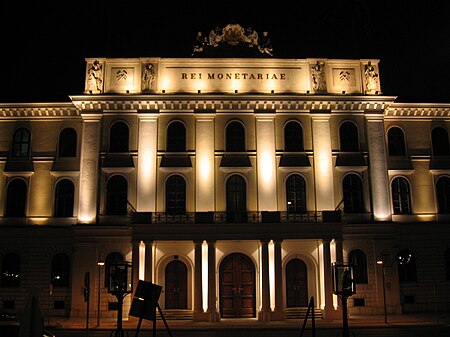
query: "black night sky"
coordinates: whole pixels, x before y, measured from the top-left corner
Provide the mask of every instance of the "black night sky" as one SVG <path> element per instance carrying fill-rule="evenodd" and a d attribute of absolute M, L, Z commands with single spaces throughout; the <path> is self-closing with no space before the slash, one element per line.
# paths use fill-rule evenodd
<path fill-rule="evenodd" d="M 233 20 L 245 28 L 251 26 L 259 33 L 269 31 L 276 58 L 371 58 L 380 59 L 381 86 L 384 95 L 398 96 L 398 102 L 450 102 L 450 23 L 450 12 L 446 1 L 433 1 L 421 2 L 402 0 L 365 1 L 361 0 L 307 1 L 213 1 L 137 1 L 133 0 L 87 1 L 60 0 L 56 1 L 3 1 L 0 8 L 2 73 L 0 103 L 28 102 L 69 101 L 69 95 L 81 94 L 84 88 L 85 57 L 190 57 L 197 30 L 207 34 L 216 26 L 224 27 Z"/>

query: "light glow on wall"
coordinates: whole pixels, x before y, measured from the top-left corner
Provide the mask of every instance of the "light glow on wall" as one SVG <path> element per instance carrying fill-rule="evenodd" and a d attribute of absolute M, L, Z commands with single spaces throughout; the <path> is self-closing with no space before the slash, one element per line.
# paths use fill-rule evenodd
<path fill-rule="evenodd" d="M 145 263 L 146 265 L 145 256 L 145 251 L 146 247 L 142 240 L 141 242 L 140 240 L 139 249 L 139 278 L 140 280 L 144 280 L 145 278 Z M 151 247 L 146 248 L 149 249 L 151 249 Z"/>
<path fill-rule="evenodd" d="M 156 205 L 156 162 L 157 140 L 157 116 L 145 114 L 139 116 L 139 137 L 138 150 L 139 154 L 138 159 L 138 173 L 137 196 L 137 204 L 136 208 L 138 212 L 154 212 Z"/>
<path fill-rule="evenodd" d="M 275 264 L 274 247 L 274 243 L 271 239 L 268 245 L 269 261 L 269 273 L 270 303 L 271 310 L 275 309 Z M 277 285 L 280 286 L 282 285 Z"/>
<path fill-rule="evenodd" d="M 203 241 L 202 248 L 202 301 L 203 311 L 206 312 L 208 307 L 208 246 L 206 241 Z"/>
<path fill-rule="evenodd" d="M 196 116 L 196 183 L 196 210 L 200 212 L 214 210 L 214 119 L 213 115 L 204 114 Z"/>
<path fill-rule="evenodd" d="M 334 196 L 332 157 L 329 119 L 331 115 L 327 114 L 321 114 L 319 115 L 312 115 L 314 140 L 313 138 L 314 153 L 315 178 L 316 184 L 316 192 L 317 210 L 335 210 Z"/>
<path fill-rule="evenodd" d="M 256 116 L 257 144 L 258 185 L 258 201 L 259 205 L 258 209 L 261 211 L 277 211 L 276 179 L 275 176 L 276 167 L 275 144 L 274 115 L 266 115 Z"/>
<path fill-rule="evenodd" d="M 268 153 L 268 151 L 266 151 L 262 153 L 261 158 L 261 174 L 260 178 L 262 178 L 264 184 L 267 184 L 271 182 L 274 177 L 273 157 L 271 153 Z"/>

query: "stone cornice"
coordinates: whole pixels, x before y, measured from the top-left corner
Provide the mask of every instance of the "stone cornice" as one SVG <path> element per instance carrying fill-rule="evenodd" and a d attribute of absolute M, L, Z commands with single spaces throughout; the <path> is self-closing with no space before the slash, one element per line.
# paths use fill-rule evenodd
<path fill-rule="evenodd" d="M 163 112 L 186 112 L 190 113 L 202 111 L 217 112 L 225 112 L 238 109 L 242 112 L 249 112 L 271 110 L 276 113 L 285 112 L 309 112 L 313 110 L 327 110 L 331 112 L 344 111 L 378 111 L 387 109 L 394 101 L 396 97 L 386 96 L 352 96 L 346 95 L 338 96 L 292 95 L 203 95 L 124 95 L 120 96 L 106 95 L 93 95 L 70 96 L 74 104 L 79 110 L 135 111 L 149 110 Z"/>
<path fill-rule="evenodd" d="M 438 117 L 446 118 L 450 118 L 450 103 L 392 103 L 385 111 L 385 118 L 440 118 Z"/>
<path fill-rule="evenodd" d="M 69 102 L 70 103 L 4 103 L 0 104 L 0 119 L 19 118 L 55 118 L 80 117 L 80 111 L 73 103 Z"/>

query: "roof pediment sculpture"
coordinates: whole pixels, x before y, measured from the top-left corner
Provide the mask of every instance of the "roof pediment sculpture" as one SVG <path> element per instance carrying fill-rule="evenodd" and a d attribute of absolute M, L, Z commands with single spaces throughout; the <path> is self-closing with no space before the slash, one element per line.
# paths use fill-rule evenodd
<path fill-rule="evenodd" d="M 228 56 L 233 57 L 262 57 L 273 56 L 273 49 L 268 32 L 264 31 L 261 35 L 251 27 L 244 28 L 240 25 L 236 23 L 231 23 L 222 28 L 217 26 L 209 32 L 208 36 L 204 35 L 200 30 L 194 42 L 192 56 L 201 57 L 224 57 Z"/>

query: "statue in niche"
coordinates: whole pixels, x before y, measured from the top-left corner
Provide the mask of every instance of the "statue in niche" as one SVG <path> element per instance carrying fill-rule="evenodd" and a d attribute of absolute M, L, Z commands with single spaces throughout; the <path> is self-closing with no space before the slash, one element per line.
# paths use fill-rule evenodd
<path fill-rule="evenodd" d="M 313 90 L 316 91 L 326 91 L 326 86 L 325 71 L 325 64 L 326 63 L 317 61 L 317 63 L 311 67 L 312 74 L 312 78 Z"/>
<path fill-rule="evenodd" d="M 245 36 L 245 40 L 248 44 L 250 48 L 251 47 L 258 46 L 258 38 L 259 38 L 258 34 L 252 27 L 248 27 L 246 30 Z"/>
<path fill-rule="evenodd" d="M 95 60 L 92 64 L 90 68 L 88 70 L 88 89 L 91 90 L 96 90 L 101 91 L 102 89 L 102 85 L 103 79 L 102 81 L 103 73 L 102 64 L 97 60 Z"/>
<path fill-rule="evenodd" d="M 220 27 L 216 26 L 213 30 L 210 31 L 209 38 L 209 45 L 213 47 L 218 47 L 219 45 L 222 41 L 224 37 L 224 35 L 223 31 Z"/>
<path fill-rule="evenodd" d="M 364 72 L 366 83 L 365 81 L 366 92 L 368 93 L 372 93 L 376 91 L 378 87 L 378 79 L 379 75 L 376 72 L 375 67 L 371 64 L 371 60 L 365 66 L 365 72 Z"/>
<path fill-rule="evenodd" d="M 142 91 L 147 91 L 151 90 L 155 78 L 155 74 L 154 65 L 151 63 L 147 63 L 146 65 L 145 63 L 142 73 Z"/>
<path fill-rule="evenodd" d="M 203 34 L 201 31 L 199 31 L 194 41 L 193 50 L 192 56 L 204 52 L 205 48 L 206 47 L 208 43 L 207 39 Z"/>
<path fill-rule="evenodd" d="M 271 56 L 273 56 L 273 50 L 271 42 L 269 35 L 267 31 L 264 31 L 260 40 L 259 45 L 259 51 L 264 54 L 265 53 Z"/>

